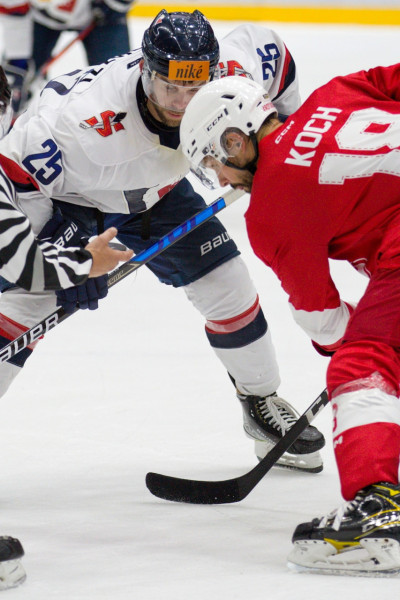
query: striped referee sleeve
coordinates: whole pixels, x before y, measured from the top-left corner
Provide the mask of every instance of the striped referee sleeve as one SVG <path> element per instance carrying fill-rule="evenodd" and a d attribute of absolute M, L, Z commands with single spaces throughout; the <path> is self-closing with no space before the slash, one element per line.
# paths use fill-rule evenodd
<path fill-rule="evenodd" d="M 30 291 L 53 290 L 70 287 L 84 283 L 88 276 L 92 263 L 91 254 L 84 249 L 71 247 L 66 248 L 44 241 L 40 241 L 35 238 L 28 219 L 17 207 L 15 191 L 11 182 L 0 166 L 0 275 L 10 282 Z"/>

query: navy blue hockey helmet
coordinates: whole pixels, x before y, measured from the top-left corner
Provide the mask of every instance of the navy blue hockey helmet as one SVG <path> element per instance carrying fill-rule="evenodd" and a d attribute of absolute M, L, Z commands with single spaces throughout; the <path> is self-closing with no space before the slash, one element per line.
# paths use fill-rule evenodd
<path fill-rule="evenodd" d="M 174 12 L 168 13 L 164 8 L 155 18 L 144 34 L 142 44 L 142 49 L 146 67 L 149 71 L 158 73 L 170 79 L 201 79 L 205 80 L 211 79 L 219 59 L 219 46 L 213 30 L 209 22 L 201 12 L 196 9 L 193 13 L 181 12 Z M 179 63 L 186 62 L 189 67 L 179 69 Z M 193 78 L 193 74 L 201 75 Z M 189 63 L 194 65 L 191 69 Z"/>

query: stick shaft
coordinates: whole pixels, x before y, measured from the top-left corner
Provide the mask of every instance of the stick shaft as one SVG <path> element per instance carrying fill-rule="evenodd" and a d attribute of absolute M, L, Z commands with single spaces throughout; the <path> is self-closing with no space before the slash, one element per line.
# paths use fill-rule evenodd
<path fill-rule="evenodd" d="M 142 266 L 149 262 L 198 227 L 207 221 L 244 194 L 239 190 L 231 190 L 182 224 L 174 229 L 148 248 L 141 252 L 128 262 L 123 264 L 108 276 L 108 287 L 111 287 Z M 76 312 L 78 308 L 72 313 L 66 313 L 63 308 L 59 308 L 54 312 L 46 317 L 41 321 L 5 346 L 0 351 L 0 363 L 10 360 L 15 355 L 41 337 L 50 330 Z"/>
<path fill-rule="evenodd" d="M 96 25 L 93 21 L 92 23 L 83 30 L 75 37 L 63 48 L 56 55 L 49 58 L 41 67 L 39 72 L 41 77 L 45 77 L 49 69 L 53 64 L 56 61 L 68 51 L 75 43 L 84 39 L 89 35 Z"/>

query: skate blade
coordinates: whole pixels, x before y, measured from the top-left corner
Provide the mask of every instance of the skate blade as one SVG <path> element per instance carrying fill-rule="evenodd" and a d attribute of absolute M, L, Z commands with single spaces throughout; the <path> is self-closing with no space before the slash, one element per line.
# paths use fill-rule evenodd
<path fill-rule="evenodd" d="M 313 473 L 320 473 L 323 469 L 323 462 L 319 451 L 317 451 L 312 453 L 299 455 L 284 453 L 274 466 L 297 471 Z M 255 454 L 260 462 L 264 457 L 274 446 L 273 442 L 255 440 Z"/>
<path fill-rule="evenodd" d="M 19 559 L 15 560 L 0 562 L 0 589 L 1 591 L 19 586 L 26 580 L 26 573 Z"/>
<path fill-rule="evenodd" d="M 400 575 L 400 545 L 396 540 L 388 538 L 369 538 L 360 541 L 359 545 L 338 553 L 333 545 L 321 540 L 306 540 L 294 542 L 294 547 L 288 558 L 287 565 L 290 570 L 300 573 L 306 573 L 346 576 L 373 577 L 391 577 Z"/>

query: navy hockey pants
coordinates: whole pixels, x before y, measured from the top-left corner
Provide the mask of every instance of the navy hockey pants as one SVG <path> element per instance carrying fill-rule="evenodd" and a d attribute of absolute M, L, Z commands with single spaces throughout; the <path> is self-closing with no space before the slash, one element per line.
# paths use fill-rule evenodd
<path fill-rule="evenodd" d="M 96 26 L 86 38 L 82 41 L 87 57 L 88 65 L 98 65 L 115 56 L 129 52 L 131 50 L 126 16 L 116 12 L 117 23 L 109 19 L 106 24 L 100 26 Z M 51 54 L 59 38 L 63 31 L 49 28 L 35 21 L 33 33 L 33 44 L 32 57 L 35 64 L 36 72 L 51 56 Z"/>
<path fill-rule="evenodd" d="M 186 285 L 199 279 L 226 261 L 240 253 L 219 219 L 214 217 L 177 242 L 146 265 L 158 278 L 161 282 L 178 287 Z M 138 253 L 152 245 L 162 237 L 204 208 L 206 204 L 202 197 L 195 192 L 187 179 L 183 179 L 148 212 L 130 215 L 109 213 L 104 215 L 104 229 L 113 226 L 118 229 L 118 239 L 124 244 Z M 93 234 L 97 232 L 96 210 L 63 202 L 55 202 L 65 215 L 71 218 L 82 231 Z"/>

